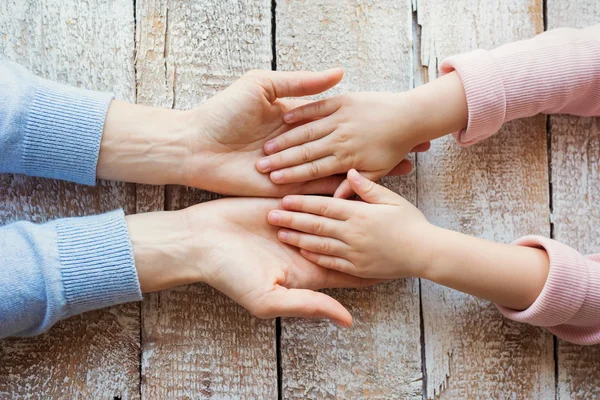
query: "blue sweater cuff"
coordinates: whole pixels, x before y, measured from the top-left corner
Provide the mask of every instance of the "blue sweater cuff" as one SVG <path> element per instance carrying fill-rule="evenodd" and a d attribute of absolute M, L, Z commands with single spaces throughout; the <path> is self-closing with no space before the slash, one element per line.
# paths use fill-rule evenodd
<path fill-rule="evenodd" d="M 142 295 L 135 266 L 132 247 L 123 211 L 119 210 L 96 216 L 58 220 L 56 228 L 61 273 L 66 303 L 65 317 L 121 303 L 142 300 Z"/>
<path fill-rule="evenodd" d="M 25 173 L 29 175 L 72 181 L 93 186 L 96 180 L 96 169 L 105 117 L 114 94 L 84 90 L 62 85 L 39 78 L 39 85 L 35 87 L 32 102 L 26 117 L 23 142 L 22 163 Z"/>

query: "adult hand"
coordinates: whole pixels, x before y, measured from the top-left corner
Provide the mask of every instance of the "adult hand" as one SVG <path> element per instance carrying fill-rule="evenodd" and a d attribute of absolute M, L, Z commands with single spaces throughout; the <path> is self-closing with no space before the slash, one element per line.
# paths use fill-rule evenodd
<path fill-rule="evenodd" d="M 304 258 L 297 249 L 279 241 L 277 237 L 277 228 L 267 222 L 267 213 L 280 204 L 280 200 L 251 198 L 253 199 L 223 199 L 197 205 L 181 211 L 140 214 L 127 217 L 140 283 L 144 292 L 161 290 L 178 285 L 201 281 L 205 282 L 219 290 L 260 318 L 269 318 L 281 316 L 327 318 L 343 326 L 350 326 L 352 318 L 346 309 L 334 299 L 315 290 L 323 288 L 358 287 L 374 284 L 377 280 L 363 279 L 318 266 Z"/>
<path fill-rule="evenodd" d="M 255 167 L 256 161 L 265 155 L 262 148 L 267 141 L 294 128 L 298 124 L 286 124 L 282 118 L 286 112 L 305 103 L 303 100 L 283 98 L 318 94 L 334 86 L 342 79 L 343 69 L 334 69 L 323 72 L 300 72 L 250 71 L 229 87 L 194 110 L 180 111 L 153 108 L 115 101 L 111 103 L 105 124 L 97 170 L 98 178 L 154 184 L 181 184 L 230 195 L 270 197 L 281 197 L 287 194 L 333 194 L 344 177 L 332 176 L 306 182 L 279 185 L 272 183 L 268 176 L 257 171 Z M 402 163 L 395 170 L 396 175 L 410 172 L 410 164 Z"/>

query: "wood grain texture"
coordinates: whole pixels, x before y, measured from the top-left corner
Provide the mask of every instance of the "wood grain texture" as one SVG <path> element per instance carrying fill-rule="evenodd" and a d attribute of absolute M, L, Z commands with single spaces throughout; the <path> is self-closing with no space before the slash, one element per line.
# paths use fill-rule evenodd
<path fill-rule="evenodd" d="M 339 398 L 363 398 L 376 399 L 399 398 L 422 398 L 422 388 L 418 284 L 417 280 L 401 280 L 367 289 L 357 290 L 330 290 L 326 292 L 346 306 L 354 317 L 354 326 L 350 329 L 340 329 L 324 321 L 282 319 L 281 353 L 283 398 L 314 399 Z M 345 68 L 346 75 L 339 88 L 332 91 L 393 91 L 406 90 L 412 86 L 412 31 L 410 3 L 406 1 L 327 1 L 317 2 L 288 0 L 276 2 L 276 45 L 278 70 L 317 70 L 340 66 Z M 386 184 L 412 201 L 416 202 L 415 173 L 403 179 L 388 180 Z"/>
<path fill-rule="evenodd" d="M 277 368 L 275 322 L 258 320 L 225 296 L 205 285 L 191 285 L 147 296 L 143 304 L 143 321 L 142 396 L 149 399 L 162 398 L 243 398 L 270 399 L 277 398 Z M 228 86 L 246 71 L 254 68 L 271 69 L 271 3 L 266 0 L 238 1 L 231 0 L 215 2 L 207 0 L 169 1 L 137 1 L 138 102 L 182 109 L 192 108 Z M 171 210 L 184 208 L 197 203 L 218 198 L 215 194 L 184 187 L 171 186 L 166 189 L 165 208 Z"/>
<path fill-rule="evenodd" d="M 434 224 L 469 234 L 503 242 L 509 242 L 524 234 L 549 234 L 547 154 L 544 116 L 507 124 L 500 133 L 480 144 L 462 149 L 449 137 L 436 141 L 429 152 L 418 156 L 418 185 L 419 207 Z M 554 398 L 553 337 L 542 330 L 504 319 L 492 304 L 425 281 L 422 290 L 427 382 L 427 398 Z M 422 34 L 421 60 L 430 78 L 434 78 L 442 58 L 479 47 L 490 48 L 512 41 L 530 37 L 543 30 L 542 1 L 503 0 L 494 2 L 469 0 L 442 3 L 431 0 L 418 0 L 417 18 Z"/>
<path fill-rule="evenodd" d="M 64 83 L 85 88 L 115 92 L 118 98 L 130 101 L 134 99 L 133 48 L 133 7 L 129 2 L 92 0 L 28 1 L 7 0 L 0 3 L 0 58 L 18 62 L 38 75 Z M 112 399 L 116 396 L 131 399 L 139 398 L 139 305 L 129 304 L 71 318 L 58 324 L 46 334 L 35 338 L 0 341 L 0 398 L 30 398 L 31 397 L 65 399 L 85 398 Z M 50 180 L 0 174 L 0 223 L 9 223 L 20 219 L 42 222 L 60 217 L 93 214 L 123 207 L 127 213 L 135 212 L 135 186 L 104 181 L 93 188 Z"/>
<path fill-rule="evenodd" d="M 551 116 L 550 121 L 551 149 L 551 175 L 554 235 L 555 239 L 569 245 L 585 254 L 600 253 L 600 236 L 597 229 L 600 224 L 600 150 L 600 118 L 581 118 L 570 116 Z M 600 359 L 600 345 L 582 347 L 559 340 L 557 345 L 558 367 L 558 399 L 583 398 L 600 398 L 600 373 L 597 366 Z M 547 20 L 549 29 L 564 27 L 583 28 L 600 22 L 600 3 L 593 0 L 570 2 L 548 0 Z"/>

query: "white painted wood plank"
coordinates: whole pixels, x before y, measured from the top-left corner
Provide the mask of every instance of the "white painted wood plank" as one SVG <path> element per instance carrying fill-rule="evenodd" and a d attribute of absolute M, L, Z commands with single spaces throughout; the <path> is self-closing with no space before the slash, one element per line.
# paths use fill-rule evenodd
<path fill-rule="evenodd" d="M 37 1 L 5 0 L 0 3 L 0 58 L 18 62 L 38 75 L 75 86 L 99 90 L 114 91 L 119 99 L 134 101 L 134 19 L 132 2 L 93 0 L 59 0 Z M 131 399 L 139 398 L 139 306 L 135 303 L 74 317 L 60 323 L 46 334 L 35 338 L 0 341 L 0 397 L 13 399 L 34 396 L 42 398 L 87 398 L 112 399 L 116 397 Z M 106 181 L 93 188 L 49 180 L 6 175 L 0 175 L 0 222 L 5 223 L 23 219 L 41 222 L 64 216 L 92 214 L 123 207 L 127 213 L 135 212 L 135 186 Z"/>
<path fill-rule="evenodd" d="M 463 150 L 449 137 L 436 141 L 429 153 L 418 156 L 418 187 L 419 205 L 431 222 L 441 226 L 488 239 L 509 242 L 524 234 L 549 234 L 548 186 L 545 127 L 544 116 L 508 124 L 499 134 L 484 142 Z M 541 330 L 504 319 L 490 303 L 423 281 L 423 304 L 428 398 L 553 398 L 554 392 L 553 342 L 550 335 Z M 449 2 L 419 0 L 417 10 L 418 22 L 422 27 L 421 59 L 431 80 L 436 76 L 438 66 L 444 57 L 478 48 L 491 48 L 512 41 L 530 37 L 543 30 L 542 1 L 503 0 L 495 1 L 464 0 Z"/>
<path fill-rule="evenodd" d="M 149 399 L 162 398 L 207 398 L 230 399 L 245 398 L 268 399 L 277 398 L 277 371 L 275 321 L 260 321 L 225 296 L 205 285 L 191 285 L 147 296 L 143 306 L 143 325 L 142 396 Z M 225 88 L 248 70 L 256 68 L 271 69 L 271 4 L 268 0 L 234 1 L 191 0 L 186 2 L 162 0 L 137 1 L 138 16 L 137 43 L 138 102 L 182 109 L 192 108 Z M 178 209 L 216 198 L 215 194 L 183 187 L 167 187 L 166 209 Z M 150 202 L 154 195 L 148 194 L 144 203 Z"/>
<path fill-rule="evenodd" d="M 338 328 L 324 321 L 282 319 L 282 332 L 281 345 L 283 381 L 283 398 L 315 399 L 336 398 L 422 398 L 422 383 L 419 316 L 418 282 L 414 280 L 401 280 L 372 288 L 359 290 L 332 290 L 326 291 L 347 307 L 354 316 L 354 326 L 347 330 Z M 340 66 L 345 67 L 346 75 L 339 88 L 332 91 L 395 91 L 406 90 L 412 86 L 412 27 L 410 1 L 327 1 L 313 2 L 288 0 L 277 2 L 276 15 L 277 68 L 283 70 L 317 70 Z M 388 186 L 416 202 L 415 173 L 403 179 L 387 180 Z"/>
<path fill-rule="evenodd" d="M 600 118 L 583 118 L 563 116 L 551 116 L 550 121 L 552 164 L 551 180 L 553 189 L 552 193 L 554 238 L 571 246 L 585 254 L 600 252 L 600 236 L 597 229 L 600 224 L 600 138 Z M 600 345 L 592 346 L 578 346 L 559 340 L 557 352 L 558 358 L 558 399 L 583 398 L 600 398 L 600 374 L 597 366 L 600 359 Z M 547 20 L 549 29 L 564 27 L 583 28 L 600 22 L 600 3 L 594 0 L 574 1 L 548 0 Z"/>

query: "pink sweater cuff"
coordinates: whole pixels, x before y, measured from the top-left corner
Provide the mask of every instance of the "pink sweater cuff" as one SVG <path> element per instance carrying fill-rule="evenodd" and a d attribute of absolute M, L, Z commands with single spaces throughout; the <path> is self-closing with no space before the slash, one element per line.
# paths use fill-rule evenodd
<path fill-rule="evenodd" d="M 517 240 L 514 244 L 545 249 L 550 257 L 550 266 L 548 278 L 542 291 L 533 304 L 525 310 L 519 311 L 500 306 L 497 307 L 505 316 L 516 321 L 528 323 L 533 325 L 547 327 L 549 331 L 561 338 L 577 344 L 594 344 L 600 342 L 600 265 L 592 260 L 583 256 L 575 250 L 551 239 L 537 236 L 528 236 Z"/>
<path fill-rule="evenodd" d="M 472 52 L 447 58 L 441 63 L 440 70 L 443 75 L 456 70 L 465 90 L 468 110 L 468 124 L 466 129 L 452 134 L 461 145 L 471 145 L 492 135 L 500 129 L 506 118 L 506 98 L 504 86 L 499 71 L 493 58 L 487 50 L 476 50 Z"/>
<path fill-rule="evenodd" d="M 532 116 L 541 113 L 563 113 L 584 116 L 600 115 L 600 24 L 583 30 L 562 28 L 546 32 L 531 39 L 507 44 L 491 51 L 479 50 L 451 57 L 443 61 L 439 69 L 443 75 L 456 70 L 465 89 L 468 111 L 468 124 L 467 129 L 453 134 L 461 145 L 470 145 L 487 138 L 499 130 L 503 123 L 514 119 Z"/>

